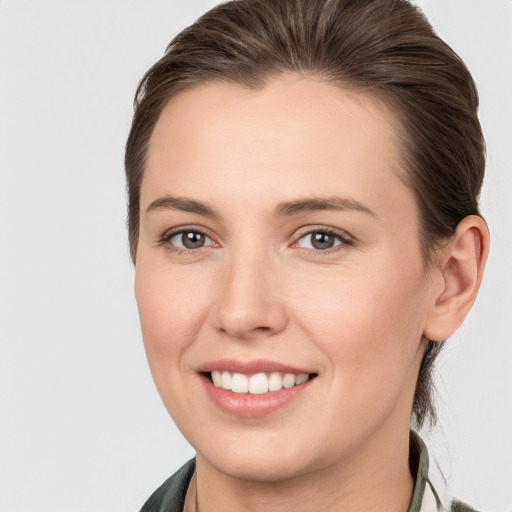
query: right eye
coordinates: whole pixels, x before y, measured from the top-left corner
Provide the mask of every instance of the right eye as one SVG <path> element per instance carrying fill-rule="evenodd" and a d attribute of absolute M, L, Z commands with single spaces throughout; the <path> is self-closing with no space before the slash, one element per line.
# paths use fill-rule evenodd
<path fill-rule="evenodd" d="M 201 232 L 196 230 L 184 230 L 172 233 L 163 237 L 162 241 L 170 245 L 172 249 L 183 250 L 196 250 L 206 246 L 213 245 L 214 243 L 208 236 Z"/>

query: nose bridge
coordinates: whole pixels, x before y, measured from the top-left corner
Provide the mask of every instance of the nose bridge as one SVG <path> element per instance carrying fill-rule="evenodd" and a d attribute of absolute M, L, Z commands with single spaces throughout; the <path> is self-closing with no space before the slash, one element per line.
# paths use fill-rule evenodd
<path fill-rule="evenodd" d="M 281 296 L 278 285 L 280 272 L 277 258 L 270 251 L 253 243 L 249 245 L 238 244 L 237 249 L 233 248 L 226 257 L 220 278 L 220 284 L 217 304 L 215 310 L 215 322 L 218 329 L 237 338 L 245 338 L 249 337 L 275 334 L 284 329 L 287 320 L 286 309 Z"/>

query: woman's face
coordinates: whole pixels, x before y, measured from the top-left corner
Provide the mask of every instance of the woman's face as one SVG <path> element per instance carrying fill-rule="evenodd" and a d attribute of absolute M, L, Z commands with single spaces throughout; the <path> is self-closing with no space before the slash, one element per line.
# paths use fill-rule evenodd
<path fill-rule="evenodd" d="M 408 431 L 413 396 L 424 347 L 422 337 L 433 296 L 420 253 L 417 210 L 414 195 L 399 179 L 399 152 L 393 116 L 378 101 L 313 79 L 289 76 L 270 83 L 257 92 L 220 82 L 194 87 L 173 98 L 163 111 L 151 139 L 141 193 L 141 211 L 135 287 L 147 355 L 156 385 L 170 414 L 198 454 L 200 460 L 229 475 L 264 481 L 286 478 L 382 454 L 399 432 Z"/>

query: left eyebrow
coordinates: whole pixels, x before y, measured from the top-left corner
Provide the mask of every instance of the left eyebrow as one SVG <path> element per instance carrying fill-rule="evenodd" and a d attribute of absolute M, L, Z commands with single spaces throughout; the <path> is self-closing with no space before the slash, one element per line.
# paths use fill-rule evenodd
<path fill-rule="evenodd" d="M 371 209 L 354 199 L 334 196 L 332 197 L 314 197 L 280 203 L 275 209 L 273 213 L 274 216 L 290 216 L 306 212 L 310 212 L 327 210 L 344 211 L 355 211 L 365 213 L 377 218 L 377 216 Z"/>

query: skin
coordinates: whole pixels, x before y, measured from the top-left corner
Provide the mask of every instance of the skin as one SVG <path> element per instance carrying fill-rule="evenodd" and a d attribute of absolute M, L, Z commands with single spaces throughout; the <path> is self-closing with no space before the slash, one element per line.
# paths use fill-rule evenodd
<path fill-rule="evenodd" d="M 399 178 L 400 149 L 395 134 L 398 127 L 393 116 L 382 104 L 368 97 L 309 78 L 286 76 L 254 92 L 226 83 L 209 83 L 181 92 L 167 104 L 152 135 L 141 193 L 141 216 L 135 288 L 147 358 L 162 400 L 181 431 L 198 452 L 194 486 L 200 511 L 341 510 L 407 510 L 414 484 L 408 468 L 408 439 L 412 400 L 427 336 L 442 340 L 457 328 L 471 305 L 479 285 L 488 244 L 485 227 L 476 217 L 468 218 L 452 242 L 439 252 L 433 269 L 424 267 L 418 235 L 418 213 L 414 194 Z M 223 357 L 246 361 L 265 359 L 302 367 L 318 374 L 306 391 L 296 400 L 269 415 L 258 418 L 240 418 L 221 411 L 210 401 L 197 370 L 203 364 Z M 344 207 L 282 212 L 283 203 L 340 197 Z M 161 240 L 172 229 L 204 232 L 206 245 L 197 249 L 180 249 L 181 236 Z M 175 208 L 161 199 L 173 196 L 206 204 L 216 216 Z M 327 250 L 313 249 L 309 232 L 333 230 L 335 245 Z"/>

